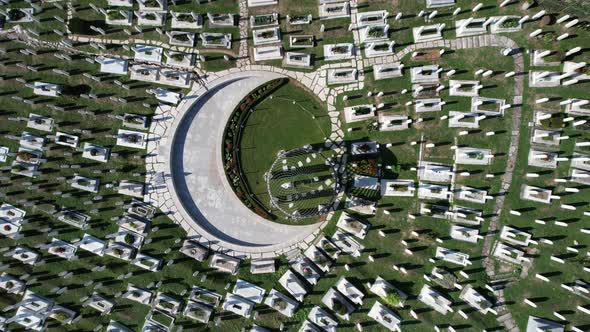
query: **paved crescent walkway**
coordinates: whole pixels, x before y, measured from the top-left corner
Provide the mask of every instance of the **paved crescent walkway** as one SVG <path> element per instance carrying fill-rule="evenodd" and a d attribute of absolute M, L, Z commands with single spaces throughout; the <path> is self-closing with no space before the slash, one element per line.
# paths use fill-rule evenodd
<path fill-rule="evenodd" d="M 190 236 L 195 236 L 215 249 L 229 250 L 233 255 L 251 257 L 273 257 L 300 247 L 305 247 L 315 239 L 324 223 L 302 226 L 296 226 L 274 223 L 259 216 L 246 207 L 233 192 L 224 172 L 222 161 L 222 149 L 223 131 L 233 110 L 246 95 L 260 85 L 273 79 L 287 76 L 283 74 L 266 71 L 243 71 L 224 76 L 209 83 L 207 87 L 192 92 L 179 107 L 173 110 L 177 113 L 168 131 L 172 135 L 160 143 L 158 154 L 163 162 L 165 174 L 170 174 L 164 181 L 168 191 L 169 199 L 175 208 L 173 217 L 187 230 Z"/>

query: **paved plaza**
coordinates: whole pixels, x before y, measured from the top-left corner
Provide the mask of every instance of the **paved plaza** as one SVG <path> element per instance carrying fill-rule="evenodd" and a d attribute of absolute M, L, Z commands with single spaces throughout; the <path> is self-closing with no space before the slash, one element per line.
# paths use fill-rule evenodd
<path fill-rule="evenodd" d="M 302 246 L 306 247 L 319 233 L 322 223 L 305 226 L 294 226 L 275 223 L 260 217 L 245 206 L 234 193 L 228 182 L 223 168 L 221 152 L 223 130 L 233 110 L 248 93 L 268 81 L 286 76 L 279 73 L 258 70 L 231 73 L 213 81 L 205 87 L 192 91 L 181 105 L 170 111 L 175 120 L 164 122 L 170 125 L 159 144 L 158 159 L 166 176 L 165 185 L 149 194 L 164 211 L 170 211 L 172 217 L 188 231 L 190 236 L 198 236 L 200 241 L 230 252 L 239 256 L 272 257 Z"/>

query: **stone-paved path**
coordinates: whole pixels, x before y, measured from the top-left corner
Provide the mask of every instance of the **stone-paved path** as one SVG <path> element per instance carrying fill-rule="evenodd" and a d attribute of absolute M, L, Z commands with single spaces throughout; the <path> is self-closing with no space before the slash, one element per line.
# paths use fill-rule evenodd
<path fill-rule="evenodd" d="M 69 23 L 70 21 L 73 17 L 75 13 L 75 10 L 71 0 L 68 0 L 66 3 L 67 8 L 66 19 L 65 30 L 66 28 L 66 34 L 71 34 L 70 28 L 69 27 Z"/>
<path fill-rule="evenodd" d="M 237 63 L 237 67 L 242 67 L 250 64 L 249 50 L 247 41 L 248 39 L 248 19 L 249 21 L 248 11 L 247 0 L 240 0 L 239 5 L 239 33 L 240 37 L 239 42 L 239 47 Z"/>
<path fill-rule="evenodd" d="M 512 127 L 510 145 L 507 164 L 502 179 L 502 192 L 508 192 L 512 182 L 513 174 L 517 159 L 520 135 L 521 115 L 521 105 L 523 102 L 524 80 L 524 60 L 521 52 L 512 55 L 515 65 L 514 71 L 518 74 L 515 76 L 514 96 L 511 109 L 512 115 Z M 494 266 L 490 257 L 491 253 L 492 245 L 499 223 L 505 200 L 505 195 L 500 195 L 496 200 L 493 212 L 494 216 L 490 220 L 490 224 L 488 229 L 488 233 L 485 238 L 482 254 L 484 257 L 484 264 L 486 271 L 491 280 L 494 278 Z M 520 331 L 505 305 L 505 301 L 503 289 L 498 289 L 495 294 L 500 305 L 498 309 L 500 315 L 498 319 L 510 332 L 516 332 Z M 517 49 L 518 45 L 509 39 L 503 47 Z"/>
<path fill-rule="evenodd" d="M 192 53 L 197 54 L 202 53 L 203 50 L 192 47 L 179 46 L 167 44 L 167 43 L 159 41 L 149 40 L 130 37 L 124 40 L 120 39 L 110 39 L 106 37 L 100 37 L 80 35 L 73 34 L 68 36 L 69 39 L 75 42 L 88 43 L 93 43 L 111 45 L 122 45 L 141 44 L 160 47 L 170 50 L 175 51 L 187 53 Z M 215 50 L 215 53 L 222 53 L 234 56 L 236 54 L 229 50 Z"/>

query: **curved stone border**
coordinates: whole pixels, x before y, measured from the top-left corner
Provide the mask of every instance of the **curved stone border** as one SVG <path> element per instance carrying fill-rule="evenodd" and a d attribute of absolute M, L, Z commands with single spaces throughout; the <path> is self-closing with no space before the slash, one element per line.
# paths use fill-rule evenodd
<path fill-rule="evenodd" d="M 146 162 L 148 189 L 145 199 L 157 206 L 177 223 L 187 230 L 188 236 L 196 238 L 216 251 L 225 251 L 231 255 L 252 258 L 278 256 L 299 248 L 305 249 L 317 238 L 326 222 L 305 226 L 280 225 L 263 219 L 244 206 L 231 189 L 224 173 L 220 147 L 223 133 L 212 133 L 215 137 L 208 136 L 206 144 L 215 149 L 217 157 L 208 159 L 209 154 L 200 154 L 205 168 L 210 167 L 211 159 L 216 163 L 215 168 L 222 171 L 223 178 L 221 190 L 216 192 L 201 187 L 199 194 L 203 197 L 216 200 L 213 205 L 218 204 L 220 198 L 228 204 L 226 212 L 230 216 L 240 216 L 223 221 L 226 234 L 214 225 L 208 222 L 207 218 L 225 217 L 223 207 L 218 206 L 214 214 L 210 209 L 200 215 L 200 207 L 185 206 L 186 202 L 195 200 L 186 199 L 190 189 L 213 180 L 207 173 L 203 182 L 196 183 L 193 176 L 192 185 L 182 184 L 183 178 L 188 178 L 197 168 L 192 168 L 198 161 L 190 160 L 186 163 L 174 155 L 178 155 L 175 139 L 178 127 L 183 126 L 179 132 L 194 131 L 191 124 L 196 120 L 207 121 L 207 113 L 203 113 L 201 119 L 197 119 L 200 109 L 192 109 L 197 102 L 199 107 L 214 99 L 225 86 L 234 99 L 241 100 L 251 89 L 271 79 L 282 77 L 290 77 L 314 92 L 319 99 L 325 101 L 333 92 L 320 83 L 321 75 L 309 77 L 302 73 L 297 73 L 267 66 L 246 66 L 239 69 L 235 68 L 208 76 L 200 87 L 195 87 L 181 102 L 177 107 L 159 106 L 151 126 L 148 145 L 148 156 Z M 339 152 L 339 142 L 331 139 L 341 137 L 340 123 L 332 120 L 332 134 L 325 144 Z M 234 84 L 241 84 L 252 77 L 257 78 L 251 86 L 236 89 Z M 214 119 L 221 123 L 220 132 L 224 128 L 227 119 Z M 200 202 L 207 210 L 212 204 Z M 203 137 L 197 137 L 195 143 L 204 141 Z M 194 143 L 190 147 L 200 151 Z M 230 204 L 235 200 L 240 206 Z M 181 137 L 178 141 L 183 141 L 186 137 Z M 217 100 L 224 99 L 218 95 Z M 184 165 L 191 168 L 189 172 Z M 232 196 L 224 196 L 224 192 Z"/>

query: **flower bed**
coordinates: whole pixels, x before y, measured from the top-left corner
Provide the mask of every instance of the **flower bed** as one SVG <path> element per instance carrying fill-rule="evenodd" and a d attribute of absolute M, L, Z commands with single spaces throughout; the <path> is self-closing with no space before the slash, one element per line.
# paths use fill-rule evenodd
<path fill-rule="evenodd" d="M 266 211 L 264 206 L 251 191 L 242 170 L 240 162 L 240 152 L 238 148 L 241 139 L 243 126 L 248 118 L 252 108 L 290 80 L 286 78 L 280 78 L 268 82 L 260 86 L 246 96 L 233 111 L 224 130 L 222 152 L 225 173 L 230 184 L 235 193 L 246 206 L 257 214 L 266 219 L 273 220 L 277 217 Z"/>
<path fill-rule="evenodd" d="M 364 159 L 354 162 L 349 163 L 347 166 L 352 174 L 355 174 L 364 176 L 379 177 L 379 170 L 378 165 L 379 161 L 375 158 L 369 159 Z"/>

